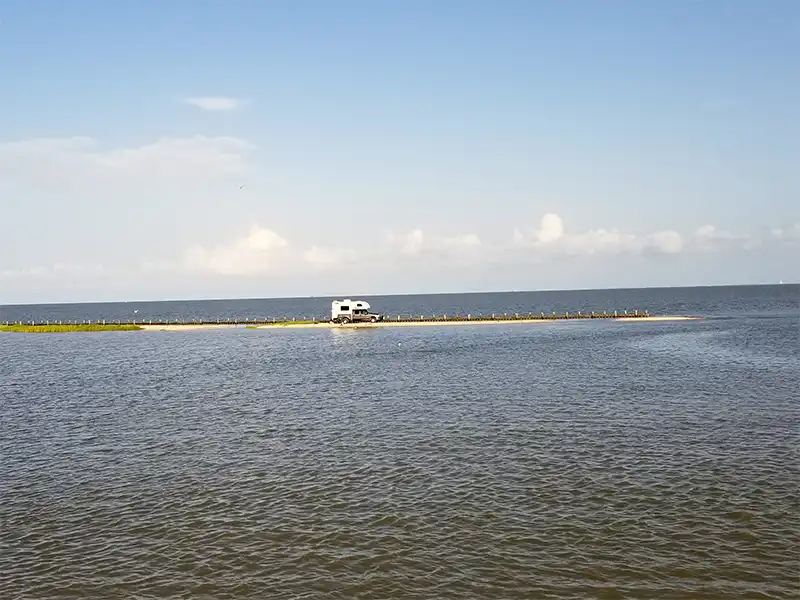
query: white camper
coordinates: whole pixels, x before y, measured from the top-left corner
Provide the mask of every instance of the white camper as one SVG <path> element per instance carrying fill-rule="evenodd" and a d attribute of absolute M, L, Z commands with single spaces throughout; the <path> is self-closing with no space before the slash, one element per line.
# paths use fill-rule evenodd
<path fill-rule="evenodd" d="M 331 310 L 331 322 L 345 324 L 352 322 L 375 322 L 383 320 L 383 315 L 369 311 L 371 305 L 367 302 L 362 300 L 343 299 L 332 301 Z"/>

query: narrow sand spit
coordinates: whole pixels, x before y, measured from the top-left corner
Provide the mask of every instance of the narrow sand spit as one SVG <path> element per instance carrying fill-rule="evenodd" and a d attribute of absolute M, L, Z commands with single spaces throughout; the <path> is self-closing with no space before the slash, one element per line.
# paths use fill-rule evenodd
<path fill-rule="evenodd" d="M 142 324 L 141 327 L 145 330 L 158 331 L 184 331 L 206 329 L 237 328 L 264 329 L 288 329 L 311 328 L 323 329 L 327 328 L 348 329 L 355 329 L 389 327 L 449 326 L 517 324 L 538 324 L 569 321 L 573 319 L 520 319 L 499 321 L 485 320 L 403 322 L 387 321 L 375 323 L 360 323 L 344 325 L 332 324 L 327 322 L 309 323 L 287 323 L 265 324 L 179 324 L 157 325 Z M 622 322 L 648 322 L 696 320 L 700 317 L 674 316 L 652 316 L 650 317 L 620 317 L 610 320 Z M 578 320 L 592 320 L 590 319 L 574 319 Z"/>
<path fill-rule="evenodd" d="M 489 320 L 439 321 L 407 322 L 386 321 L 374 323 L 362 323 L 343 325 L 339 325 L 327 323 L 288 325 L 260 325 L 256 328 L 274 328 L 278 327 L 293 328 L 301 328 L 305 327 L 318 328 L 324 327 L 331 328 L 403 327 L 408 326 L 414 327 L 423 326 L 452 326 L 516 324 L 538 324 L 571 321 L 588 321 L 593 319 L 539 319 Z M 672 316 L 653 316 L 651 317 L 621 317 L 613 319 L 596 319 L 600 320 L 607 320 L 631 322 L 642 321 L 646 322 L 667 321 L 695 320 L 700 317 Z"/>
<path fill-rule="evenodd" d="M 669 321 L 692 320 L 697 320 L 701 317 L 677 316 L 651 316 L 649 317 L 619 317 L 613 320 L 620 321 L 644 321 L 648 322 L 661 321 Z"/>
<path fill-rule="evenodd" d="M 235 327 L 243 328 L 245 325 L 229 324 L 172 324 L 164 325 L 138 324 L 142 329 L 152 331 L 183 331 L 205 329 L 236 328 Z"/>

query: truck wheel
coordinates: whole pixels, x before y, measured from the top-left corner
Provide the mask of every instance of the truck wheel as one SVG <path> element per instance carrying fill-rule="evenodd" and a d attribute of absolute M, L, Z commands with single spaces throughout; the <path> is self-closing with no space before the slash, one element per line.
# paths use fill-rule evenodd
<path fill-rule="evenodd" d="M 370 321 L 371 323 L 375 323 L 377 322 L 377 318 L 375 317 L 371 317 Z"/>
<path fill-rule="evenodd" d="M 345 324 L 345 325 L 349 323 L 350 319 L 347 317 L 342 317 L 340 322 L 342 323 L 340 324 Z"/>

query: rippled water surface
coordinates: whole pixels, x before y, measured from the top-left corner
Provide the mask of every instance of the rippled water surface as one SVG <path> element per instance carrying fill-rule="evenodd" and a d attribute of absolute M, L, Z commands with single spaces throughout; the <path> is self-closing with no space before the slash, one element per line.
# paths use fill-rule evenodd
<path fill-rule="evenodd" d="M 796 598 L 800 596 L 799 435 L 800 315 L 787 304 L 777 311 L 767 303 L 702 321 L 647 323 L 583 322 L 344 330 L 226 330 L 38 335 L 0 334 L 0 599 L 89 598 L 688 598 Z"/>

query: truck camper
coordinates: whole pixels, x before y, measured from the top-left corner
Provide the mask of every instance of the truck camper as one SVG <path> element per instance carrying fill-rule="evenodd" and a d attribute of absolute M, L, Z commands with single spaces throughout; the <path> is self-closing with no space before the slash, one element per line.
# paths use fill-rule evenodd
<path fill-rule="evenodd" d="M 331 310 L 331 323 L 345 324 L 353 322 L 369 322 L 373 323 L 384 320 L 384 316 L 378 313 L 370 312 L 370 305 L 367 301 L 360 300 L 345 299 L 332 301 Z"/>

